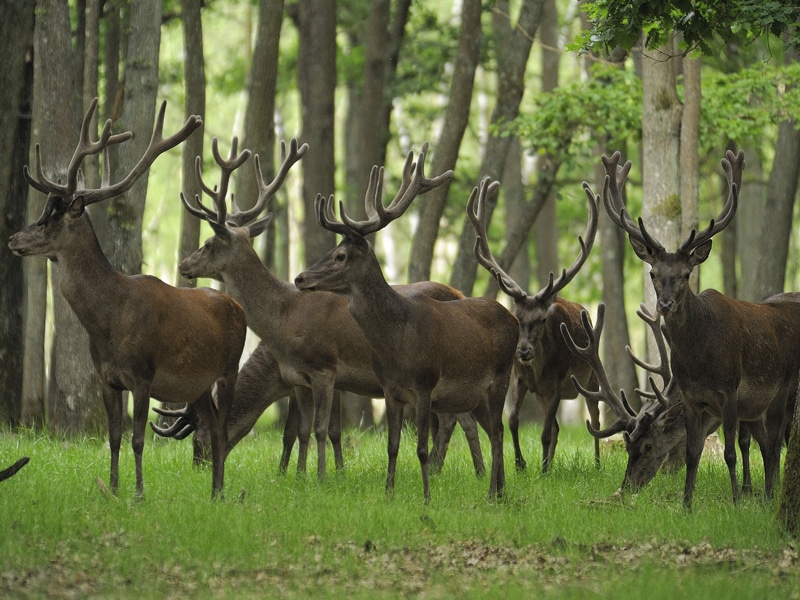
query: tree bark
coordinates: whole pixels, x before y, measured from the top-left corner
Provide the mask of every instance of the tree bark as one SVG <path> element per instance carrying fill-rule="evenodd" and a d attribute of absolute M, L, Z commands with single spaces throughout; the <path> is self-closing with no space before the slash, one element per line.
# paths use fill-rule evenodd
<path fill-rule="evenodd" d="M 433 154 L 431 172 L 437 174 L 456 167 L 460 146 L 468 123 L 476 69 L 480 59 L 482 6 L 480 0 L 463 0 L 460 38 L 443 126 Z M 429 280 L 435 245 L 442 216 L 450 187 L 449 181 L 428 193 L 420 207 L 420 219 L 412 243 L 408 278 L 409 282 Z"/>
<path fill-rule="evenodd" d="M 491 118 L 491 127 L 512 121 L 518 115 L 520 103 L 525 89 L 524 75 L 532 43 L 540 23 L 543 0 L 532 0 L 523 3 L 517 24 L 512 28 L 509 19 L 508 2 L 497 2 L 498 10 L 494 12 L 494 28 L 498 46 L 497 102 Z M 476 275 L 477 263 L 473 255 L 475 235 L 471 224 L 465 216 L 459 243 L 458 250 L 451 276 L 451 285 L 467 295 L 471 295 Z M 480 177 L 499 179 L 502 173 L 510 138 L 490 131 L 480 170 Z M 493 194 L 486 200 L 487 227 L 497 201 L 497 194 Z"/>
<path fill-rule="evenodd" d="M 796 402 L 793 416 L 791 422 L 791 432 L 784 464 L 784 471 L 778 510 L 778 518 L 790 535 L 796 538 L 800 535 L 800 402 Z"/>
<path fill-rule="evenodd" d="M 305 264 L 310 265 L 320 258 L 333 246 L 334 235 L 320 227 L 316 220 L 314 208 L 314 200 L 317 194 L 331 194 L 335 191 L 334 128 L 334 99 L 336 83 L 336 0 L 322 0 L 318 2 L 299 2 L 297 18 L 299 33 L 298 77 L 302 108 L 302 141 L 309 141 L 309 149 L 302 162 L 304 215 L 303 222 L 303 237 L 305 253 Z"/>
<path fill-rule="evenodd" d="M 204 117 L 206 112 L 206 89 L 204 49 L 201 13 L 202 0 L 181 0 L 183 36 L 185 56 L 185 116 L 198 115 Z M 199 129 L 184 142 L 182 154 L 182 190 L 188 200 L 203 194 L 195 173 L 195 158 L 203 156 L 204 126 Z M 178 252 L 178 264 L 198 248 L 201 221 L 182 209 L 180 237 Z M 178 270 L 175 277 L 176 285 L 194 288 L 196 281 L 184 279 Z"/>
<path fill-rule="evenodd" d="M 0 213 L 4 218 L 0 220 L 0 239 L 5 239 L 26 225 L 27 184 L 22 177 L 22 164 L 28 152 L 30 137 L 31 67 L 34 21 L 34 4 L 24 0 L 15 0 L 3 4 L 0 10 L 0 56 L 6 57 L 0 73 Z M 4 244 L 0 252 L 0 314 L 0 391 L 0 425 L 11 424 L 41 425 L 44 414 L 42 404 L 24 408 L 22 400 L 23 376 L 24 329 L 23 314 L 24 300 L 23 261 L 13 255 Z"/>

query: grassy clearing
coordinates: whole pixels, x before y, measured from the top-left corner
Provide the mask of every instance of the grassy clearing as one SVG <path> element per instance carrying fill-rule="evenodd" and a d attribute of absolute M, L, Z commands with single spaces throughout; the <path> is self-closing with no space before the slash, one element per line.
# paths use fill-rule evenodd
<path fill-rule="evenodd" d="M 432 503 L 424 506 L 412 432 L 406 432 L 399 459 L 397 489 L 393 499 L 384 497 L 385 435 L 353 432 L 346 439 L 346 471 L 319 483 L 314 475 L 276 475 L 281 435 L 271 430 L 246 438 L 227 460 L 225 502 L 210 501 L 210 471 L 190 467 L 191 444 L 148 440 L 144 455 L 146 498 L 134 501 L 133 459 L 129 447 L 121 454 L 119 499 L 104 497 L 96 480 L 108 481 L 108 453 L 103 440 L 62 441 L 34 434 L 0 435 L 0 467 L 25 454 L 32 460 L 18 475 L 0 485 L 0 596 L 15 598 L 190 598 L 338 597 L 519 598 L 585 598 L 600 597 L 661 599 L 679 597 L 800 598 L 800 561 L 794 546 L 773 520 L 774 507 L 755 495 L 735 507 L 731 503 L 724 463 L 703 460 L 691 515 L 681 505 L 683 473 L 661 474 L 651 486 L 627 502 L 609 500 L 621 480 L 625 459 L 622 448 L 606 447 L 601 469 L 593 468 L 590 439 L 583 431 L 564 431 L 552 472 L 542 477 L 534 465 L 522 474 L 514 472 L 510 444 L 506 447 L 507 497 L 502 503 L 487 500 L 488 479 L 476 480 L 463 436 L 455 434 L 443 473 L 432 479 Z M 538 430 L 532 427 L 522 432 L 530 465 L 539 461 Z M 753 457 L 756 490 L 764 488 L 757 450 Z"/>

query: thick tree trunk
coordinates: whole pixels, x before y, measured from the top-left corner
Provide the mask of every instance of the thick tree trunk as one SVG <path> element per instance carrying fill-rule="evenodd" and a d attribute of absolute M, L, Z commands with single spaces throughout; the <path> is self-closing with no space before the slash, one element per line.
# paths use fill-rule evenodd
<path fill-rule="evenodd" d="M 784 463 L 784 469 L 781 493 L 778 509 L 778 517 L 788 532 L 794 537 L 800 537 L 800 402 L 797 402 L 791 424 L 791 433 Z"/>
<path fill-rule="evenodd" d="M 541 17 L 543 0 L 531 0 L 523 3 L 517 23 L 512 29 L 508 19 L 509 12 L 507 2 L 498 2 L 498 10 L 494 14 L 494 26 L 498 47 L 497 102 L 491 118 L 491 126 L 510 122 L 518 115 L 520 103 L 525 89 L 524 75 L 532 43 L 537 31 Z M 471 224 L 465 216 L 459 243 L 458 251 L 449 283 L 467 295 L 471 295 L 476 275 L 477 263 L 473 255 L 475 235 Z M 505 135 L 490 133 L 486 144 L 479 177 L 488 176 L 498 180 L 502 174 L 510 139 Z M 497 194 L 493 194 L 487 200 L 486 211 L 489 222 L 497 200 Z"/>
<path fill-rule="evenodd" d="M 462 5 L 461 27 L 459 43 L 445 116 L 439 139 L 435 145 L 430 172 L 438 174 L 450 169 L 455 169 L 462 139 L 469 121 L 470 107 L 473 93 L 475 73 L 480 59 L 482 6 L 480 0 L 465 0 Z M 450 186 L 450 181 L 429 192 L 420 206 L 420 219 L 412 243 L 408 278 L 409 282 L 429 280 L 435 244 L 439 231 L 439 223 L 444 210 Z"/>
<path fill-rule="evenodd" d="M 22 165 L 28 152 L 30 133 L 30 110 L 32 78 L 30 56 L 33 42 L 34 4 L 24 0 L 15 0 L 3 4 L 0 10 L 0 56 L 4 56 L 4 64 L 0 72 L 0 212 L 4 217 L 0 222 L 0 239 L 4 240 L 26 225 L 27 184 L 22 177 Z M 24 302 L 23 261 L 12 255 L 5 243 L 0 250 L 0 314 L 0 345 L 2 356 L 0 363 L 0 425 L 13 424 L 40 425 L 43 418 L 43 405 L 39 403 L 31 407 L 24 407 L 22 402 L 24 330 L 23 313 Z"/>

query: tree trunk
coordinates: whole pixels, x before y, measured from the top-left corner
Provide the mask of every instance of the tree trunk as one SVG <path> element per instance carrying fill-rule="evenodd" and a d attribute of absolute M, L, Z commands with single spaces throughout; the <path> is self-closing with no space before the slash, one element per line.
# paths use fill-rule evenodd
<path fill-rule="evenodd" d="M 22 164 L 28 152 L 30 134 L 31 70 L 30 55 L 33 43 L 34 5 L 26 0 L 5 2 L 0 10 L 0 56 L 6 57 L 0 73 L 0 212 L 4 217 L 0 222 L 0 239 L 4 240 L 26 225 L 27 184 L 22 177 Z M 43 404 L 37 404 L 30 412 L 22 405 L 24 333 L 23 311 L 24 303 L 23 260 L 13 255 L 4 244 L 0 252 L 0 281 L 4 282 L 0 289 L 0 345 L 2 355 L 0 369 L 0 425 L 12 424 L 40 425 L 43 418 Z"/>
<path fill-rule="evenodd" d="M 756 288 L 761 262 L 759 253 L 752 250 L 760 245 L 765 214 L 766 192 L 765 177 L 761 157 L 756 147 L 744 147 L 746 166 L 743 176 L 742 188 L 739 194 L 739 204 L 734 222 L 738 244 L 738 256 L 741 273 L 738 298 L 751 302 L 756 302 L 762 299 L 757 297 Z M 726 176 L 721 172 L 720 177 L 721 197 L 726 198 L 728 193 Z"/>
<path fill-rule="evenodd" d="M 681 213 L 680 239 L 687 239 L 693 229 L 697 230 L 698 224 L 699 168 L 699 131 L 701 112 L 701 68 L 700 59 L 686 57 L 682 61 L 684 96 L 683 108 L 681 112 L 679 165 Z M 693 291 L 697 292 L 699 283 L 699 270 L 694 270 L 692 274 Z M 732 227 L 729 235 L 734 236 Z M 730 243 L 726 238 L 725 245 Z"/>
<path fill-rule="evenodd" d="M 462 6 L 460 38 L 445 116 L 439 139 L 435 147 L 430 172 L 437 174 L 456 167 L 459 149 L 468 123 L 476 69 L 480 59 L 482 6 L 480 0 L 464 0 Z M 439 231 L 439 223 L 444 210 L 450 186 L 450 181 L 429 192 L 420 206 L 420 219 L 413 239 L 409 267 L 408 282 L 429 280 L 435 244 Z"/>
<path fill-rule="evenodd" d="M 512 28 L 508 18 L 508 2 L 497 2 L 498 9 L 494 14 L 494 29 L 498 45 L 497 102 L 491 118 L 490 127 L 510 122 L 518 115 L 520 103 L 525 89 L 524 76 L 531 46 L 540 22 L 543 0 L 532 0 L 523 3 L 517 24 Z M 465 216 L 450 283 L 465 294 L 470 296 L 475 280 L 477 263 L 473 255 L 475 235 L 471 224 Z M 485 151 L 480 170 L 480 177 L 488 176 L 498 180 L 502 174 L 510 137 L 491 132 L 485 145 Z M 492 194 L 486 201 L 487 225 L 497 202 L 497 194 Z"/>
<path fill-rule="evenodd" d="M 204 117 L 206 113 L 206 89 L 204 50 L 201 11 L 203 0 L 181 0 L 183 36 L 185 56 L 185 116 L 198 115 Z M 188 200 L 203 195 L 195 171 L 195 158 L 203 156 L 204 126 L 202 126 L 185 141 L 182 151 L 182 190 Z M 178 264 L 198 248 L 200 232 L 200 220 L 182 209 L 180 237 L 178 252 Z M 195 281 L 182 278 L 178 270 L 175 281 L 177 286 L 195 287 Z"/>
<path fill-rule="evenodd" d="M 643 196 L 642 217 L 650 234 L 661 242 L 664 247 L 671 251 L 677 248 L 679 243 L 681 217 L 679 159 L 681 107 L 677 94 L 674 58 L 665 58 L 677 56 L 671 45 L 649 51 L 642 59 L 643 99 L 642 126 L 642 154 Z M 650 266 L 644 264 L 644 290 L 645 304 L 651 308 L 655 306 L 655 293 L 647 275 Z M 648 357 L 657 356 L 652 335 L 648 330 Z"/>

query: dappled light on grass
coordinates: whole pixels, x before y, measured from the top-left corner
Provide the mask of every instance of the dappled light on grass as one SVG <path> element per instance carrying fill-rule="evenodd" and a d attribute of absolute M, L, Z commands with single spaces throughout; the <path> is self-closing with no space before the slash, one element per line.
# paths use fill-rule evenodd
<path fill-rule="evenodd" d="M 0 556 L 0 593 L 5 596 L 180 598 L 201 597 L 241 598 L 286 597 L 400 597 L 419 594 L 429 598 L 505 596 L 639 598 L 643 588 L 656 599 L 686 595 L 754 598 L 753 590 L 791 599 L 800 570 L 796 551 L 774 522 L 774 507 L 757 495 L 732 506 L 725 463 L 702 462 L 693 512 L 687 514 L 682 504 L 683 471 L 659 475 L 652 484 L 622 504 L 592 503 L 615 493 L 625 467 L 624 450 L 604 449 L 599 470 L 594 467 L 591 443 L 583 430 L 563 432 L 552 470 L 544 476 L 536 466 L 518 474 L 508 463 L 513 452 L 507 439 L 507 496 L 501 501 L 488 500 L 486 478 L 476 478 L 462 433 L 455 432 L 442 473 L 431 477 L 431 503 L 424 505 L 412 429 L 403 431 L 394 498 L 385 496 L 386 438 L 383 433 L 346 432 L 344 473 L 337 473 L 331 464 L 325 482 L 317 482 L 316 470 L 298 476 L 293 461 L 286 476 L 277 474 L 281 433 L 270 428 L 245 438 L 227 459 L 225 501 L 213 502 L 207 496 L 210 469 L 192 467 L 189 441 L 149 444 L 145 470 L 145 500 L 135 502 L 132 456 L 127 438 L 121 454 L 119 500 L 102 496 L 95 479 L 108 480 L 106 442 L 95 440 L 60 441 L 32 434 L 0 435 L 0 458 L 28 454 L 32 460 L 20 473 L 0 485 Z M 526 426 L 522 432 L 537 460 L 539 428 Z M 762 477 L 759 461 L 753 460 L 756 477 Z"/>

